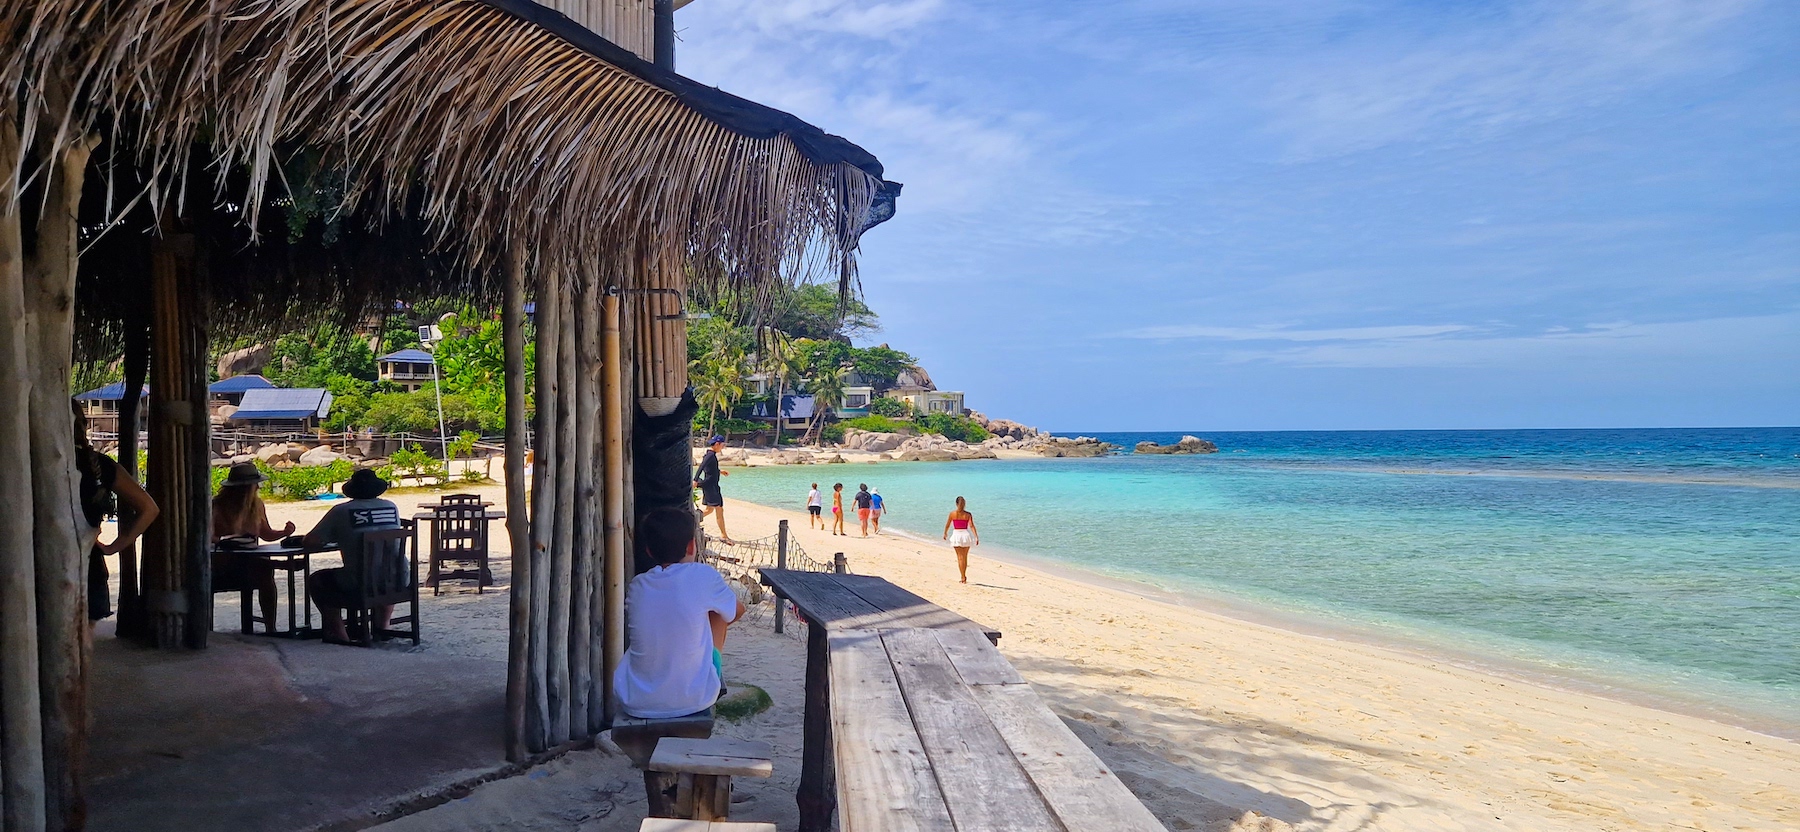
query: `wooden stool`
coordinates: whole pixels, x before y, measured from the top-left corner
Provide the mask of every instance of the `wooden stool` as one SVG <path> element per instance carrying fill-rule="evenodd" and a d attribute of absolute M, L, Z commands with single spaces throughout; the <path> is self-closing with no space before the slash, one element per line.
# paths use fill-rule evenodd
<path fill-rule="evenodd" d="M 728 818 L 731 799 L 731 775 L 767 778 L 772 775 L 772 747 L 767 743 L 720 737 L 706 739 L 667 738 L 658 742 L 646 769 L 646 783 L 650 798 L 649 815 L 663 818 L 682 818 L 697 821 L 722 821 Z"/>
<path fill-rule="evenodd" d="M 777 828 L 774 824 L 764 823 L 747 823 L 691 820 L 662 818 L 646 818 L 642 823 L 639 832 L 777 832 Z"/>

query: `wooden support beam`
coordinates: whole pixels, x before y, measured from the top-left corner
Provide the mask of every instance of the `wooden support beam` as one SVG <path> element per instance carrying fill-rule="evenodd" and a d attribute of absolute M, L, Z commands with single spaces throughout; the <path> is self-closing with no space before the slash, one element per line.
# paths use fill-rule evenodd
<path fill-rule="evenodd" d="M 84 566 L 95 534 L 81 513 L 70 402 L 76 271 L 79 247 L 77 215 L 86 165 L 98 136 L 77 136 L 60 147 L 44 132 L 36 156 L 48 162 L 41 214 L 36 227 L 36 254 L 26 264 L 26 296 L 33 376 L 30 402 L 32 515 L 36 554 L 41 702 L 43 713 L 47 825 L 50 830 L 80 829 L 86 820 L 80 791 L 81 769 L 85 763 L 88 716 L 86 672 L 90 643 Z M 53 112 L 64 98 L 53 85 L 49 98 Z"/>
<path fill-rule="evenodd" d="M 602 304 L 601 363 L 601 426 L 603 471 L 602 488 L 604 534 L 603 657 L 600 673 L 604 696 L 605 722 L 611 724 L 616 695 L 613 689 L 614 676 L 622 660 L 625 646 L 624 621 L 624 590 L 628 577 L 626 555 L 626 456 L 625 390 L 624 363 L 621 356 L 621 296 L 617 286 L 608 286 Z"/>
<path fill-rule="evenodd" d="M 527 256 L 522 245 L 514 244 L 506 263 L 504 304 L 502 313 L 506 416 L 504 477 L 511 564 L 509 594 L 509 636 L 505 734 L 506 756 L 510 762 L 521 762 L 528 756 L 527 729 L 530 629 L 531 543 L 528 494 L 524 463 L 526 452 L 526 392 L 524 322 Z"/>
<path fill-rule="evenodd" d="M 527 749 L 534 753 L 546 751 L 550 744 L 549 638 L 550 550 L 554 543 L 558 468 L 561 464 L 556 444 L 560 377 L 557 369 L 562 326 L 559 319 L 562 311 L 560 282 L 553 275 L 539 274 L 536 307 L 536 435 L 537 449 L 533 473 L 533 505 L 531 515 L 530 613 L 528 667 Z"/>
<path fill-rule="evenodd" d="M 119 462 L 135 481 L 142 482 L 145 474 L 139 467 L 139 425 L 143 392 L 149 361 L 149 343 L 148 320 L 133 316 L 145 314 L 141 311 L 129 313 L 125 322 L 123 363 L 124 393 L 119 412 Z M 119 594 L 115 620 L 117 638 L 140 639 L 146 627 L 139 577 L 138 558 L 140 545 L 134 544 L 119 553 Z M 120 523 L 127 523 L 134 519 L 128 506 L 121 506 Z"/>
<path fill-rule="evenodd" d="M 603 670 L 603 662 L 596 662 L 596 645 L 604 644 L 604 637 L 598 630 L 604 619 L 602 581 L 598 550 L 603 547 L 599 514 L 599 467 L 603 454 L 599 447 L 600 321 L 603 311 L 597 268 L 591 264 L 583 269 L 576 308 L 577 327 L 576 430 L 575 464 L 576 513 L 574 558 L 571 571 L 572 591 L 569 659 L 571 684 L 571 740 L 582 739 L 604 730 L 603 691 L 595 678 L 597 670 Z"/>
<path fill-rule="evenodd" d="M 44 754 L 38 652 L 38 626 L 32 510 L 33 501 L 29 420 L 31 372 L 27 328 L 19 324 L 26 319 L 23 249 L 18 182 L 14 175 L 21 165 L 20 139 L 13 114 L 0 107 L 0 323 L 0 430 L 0 507 L 0 581 L 0 727 L 0 830 L 37 830 L 45 826 Z"/>
<path fill-rule="evenodd" d="M 556 456 L 555 511 L 550 558 L 550 581 L 548 631 L 548 659 L 551 744 L 558 744 L 570 739 L 572 705 L 570 655 L 570 638 L 576 462 L 575 410 L 577 326 L 574 313 L 574 292 L 567 275 L 557 275 L 557 324 L 560 330 L 557 343 L 555 406 L 557 410 L 554 452 Z"/>

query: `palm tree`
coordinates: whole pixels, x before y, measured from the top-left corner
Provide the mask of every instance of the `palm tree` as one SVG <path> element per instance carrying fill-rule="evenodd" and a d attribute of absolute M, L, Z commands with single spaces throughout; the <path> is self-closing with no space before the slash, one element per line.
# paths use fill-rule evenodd
<path fill-rule="evenodd" d="M 844 389 L 848 380 L 848 368 L 841 366 L 817 369 L 806 384 L 808 392 L 814 396 L 814 406 L 813 423 L 808 429 L 817 442 L 823 418 L 828 408 L 834 409 L 842 399 Z"/>
<path fill-rule="evenodd" d="M 708 433 L 712 434 L 715 424 L 715 417 L 722 412 L 728 416 L 730 411 L 743 396 L 741 356 L 727 355 L 723 357 L 711 357 L 691 362 L 691 382 L 694 387 L 697 401 L 708 413 Z"/>
<path fill-rule="evenodd" d="M 763 369 L 776 383 L 777 389 L 773 410 L 775 417 L 775 447 L 780 447 L 782 430 L 784 421 L 783 403 L 789 384 L 795 380 L 800 372 L 798 350 L 792 338 L 780 331 L 770 327 L 762 358 Z"/>

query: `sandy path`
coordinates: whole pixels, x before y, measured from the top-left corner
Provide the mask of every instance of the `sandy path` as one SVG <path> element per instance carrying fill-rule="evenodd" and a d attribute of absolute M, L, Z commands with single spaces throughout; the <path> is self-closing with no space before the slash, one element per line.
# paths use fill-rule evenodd
<path fill-rule="evenodd" d="M 1257 810 L 1305 830 L 1800 829 L 1800 745 L 1712 722 L 1470 670 L 1399 651 L 1290 632 L 983 558 L 977 548 L 969 586 L 957 585 L 953 554 L 947 548 L 899 537 L 846 538 L 808 529 L 804 514 L 732 502 L 727 513 L 735 536 L 769 534 L 783 517 L 815 559 L 845 551 L 853 571 L 879 575 L 1004 632 L 1001 650 L 1170 826 L 1226 816 L 1226 806 Z"/>

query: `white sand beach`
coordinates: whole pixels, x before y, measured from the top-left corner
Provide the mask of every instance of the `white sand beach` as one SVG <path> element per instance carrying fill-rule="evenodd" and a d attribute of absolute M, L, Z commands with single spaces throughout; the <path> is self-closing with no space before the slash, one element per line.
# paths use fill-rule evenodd
<path fill-rule="evenodd" d="M 807 527 L 805 514 L 731 501 L 727 511 L 735 537 L 771 534 L 787 518 L 799 543 L 815 558 L 843 551 L 853 572 L 877 574 L 1005 633 L 999 646 L 1047 700 L 1171 829 L 1263 830 L 1780 830 L 1800 828 L 1800 744 L 1689 716 L 1473 670 L 1421 654 L 1292 632 L 984 556 L 976 548 L 969 586 L 959 585 L 949 548 L 899 536 L 837 537 Z M 578 751 L 525 777 L 489 784 L 449 804 L 389 824 L 394 830 L 635 830 L 643 791 L 621 757 Z M 774 779 L 739 783 L 737 816 L 793 827 L 803 652 L 799 638 L 770 634 L 766 622 L 745 622 L 726 649 L 729 679 L 766 687 L 776 700 L 773 710 L 719 732 L 774 743 L 778 760 Z M 505 592 L 427 597 L 428 650 L 505 657 Z M 324 504 L 272 504 L 272 518 L 309 528 Z"/>

